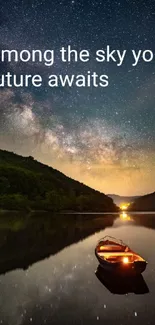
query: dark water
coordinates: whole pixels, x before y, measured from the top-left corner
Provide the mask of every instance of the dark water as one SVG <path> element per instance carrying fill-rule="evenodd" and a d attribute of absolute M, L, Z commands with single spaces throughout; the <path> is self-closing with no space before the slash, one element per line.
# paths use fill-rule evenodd
<path fill-rule="evenodd" d="M 29 216 L 12 215 L 2 214 L 0 218 L 0 324 L 11 325 L 25 325 L 30 324 L 41 325 L 46 324 L 50 325 L 57 324 L 120 324 L 154 324 L 155 318 L 155 215 L 151 214 L 119 215 L 63 215 L 54 217 L 45 215 Z M 148 262 L 148 266 L 142 277 L 135 282 L 125 283 L 117 281 L 109 281 L 104 277 L 99 280 L 95 273 L 98 263 L 94 254 L 94 250 L 97 240 L 106 235 L 110 235 L 124 240 L 133 249 L 143 256 Z"/>

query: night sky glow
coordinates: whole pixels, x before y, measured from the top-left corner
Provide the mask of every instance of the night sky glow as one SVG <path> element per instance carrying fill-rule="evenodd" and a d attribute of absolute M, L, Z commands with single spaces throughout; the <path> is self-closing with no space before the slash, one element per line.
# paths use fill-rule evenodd
<path fill-rule="evenodd" d="M 140 62 L 135 68 L 131 63 L 131 57 L 128 56 L 123 65 L 119 67 L 114 63 L 105 64 L 96 62 L 92 60 L 86 63 L 64 63 L 57 59 L 53 66 L 47 66 L 43 63 L 36 64 L 19 62 L 19 64 L 0 62 L 0 74 L 8 72 L 19 74 L 39 74 L 43 76 L 50 74 L 85 74 L 89 71 L 96 71 L 99 75 L 108 74 L 110 81 L 108 87 L 87 88 L 67 87 L 50 88 L 44 84 L 39 88 L 30 87 L 26 88 L 0 88 L 0 148 L 12 151 L 24 155 L 32 155 L 36 159 L 57 169 L 69 176 L 105 193 L 113 193 L 125 195 L 143 194 L 154 191 L 155 165 L 155 71 L 154 59 L 151 63 Z M 52 1 L 48 0 L 33 0 L 29 2 L 22 0 L 0 1 L 0 50 L 5 49 L 27 50 L 39 49 L 43 50 L 50 49 L 59 50 L 62 46 L 66 47 L 70 45 L 77 50 L 85 49 L 93 53 L 98 49 L 104 48 L 109 44 L 113 49 L 128 50 L 144 50 L 149 49 L 155 52 L 155 3 L 151 0 L 144 1 L 124 0 L 73 0 Z"/>

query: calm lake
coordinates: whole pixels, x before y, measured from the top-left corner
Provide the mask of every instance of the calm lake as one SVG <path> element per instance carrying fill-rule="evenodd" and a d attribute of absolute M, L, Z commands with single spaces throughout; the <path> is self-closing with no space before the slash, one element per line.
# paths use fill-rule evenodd
<path fill-rule="evenodd" d="M 125 324 L 154 324 L 155 314 L 155 214 L 131 214 L 123 213 L 119 215 L 96 214 L 62 215 L 52 216 L 39 214 L 34 216 L 17 214 L 0 214 L 0 324 L 7 325 L 26 325 L 30 324 L 41 325 L 46 324 L 50 325 L 59 324 L 87 324 L 91 325 L 98 324 Z M 122 239 L 134 250 L 144 257 L 148 262 L 146 270 L 137 283 L 120 283 L 116 281 L 108 282 L 106 278 L 101 279 L 95 272 L 99 264 L 93 252 L 97 241 L 106 235 L 110 235 Z"/>

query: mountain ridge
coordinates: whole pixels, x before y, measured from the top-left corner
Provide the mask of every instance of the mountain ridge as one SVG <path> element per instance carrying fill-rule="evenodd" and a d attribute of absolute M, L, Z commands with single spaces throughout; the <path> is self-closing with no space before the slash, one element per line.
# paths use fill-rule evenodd
<path fill-rule="evenodd" d="M 154 192 L 147 194 L 138 198 L 129 206 L 129 210 L 132 211 L 155 211 L 155 192 Z"/>
<path fill-rule="evenodd" d="M 0 150 L 0 209 L 18 210 L 23 209 L 59 211 L 89 211 L 116 212 L 118 209 L 111 198 L 100 192 L 91 188 L 84 184 L 72 179 L 55 169 L 35 160 L 32 156 L 26 157 L 15 154 L 15 153 L 4 150 Z"/>
<path fill-rule="evenodd" d="M 115 194 L 106 194 L 111 198 L 112 198 L 115 204 L 119 206 L 124 203 L 131 203 L 135 201 L 136 199 L 140 197 L 141 196 L 123 196 Z"/>

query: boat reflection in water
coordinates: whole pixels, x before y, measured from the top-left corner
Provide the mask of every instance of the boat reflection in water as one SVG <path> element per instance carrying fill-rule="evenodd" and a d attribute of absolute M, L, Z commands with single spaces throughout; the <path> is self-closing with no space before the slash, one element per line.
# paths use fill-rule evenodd
<path fill-rule="evenodd" d="M 144 294 L 149 293 L 149 289 L 142 275 L 140 274 L 136 276 L 126 276 L 126 277 L 119 275 L 115 274 L 111 274 L 103 269 L 100 265 L 99 265 L 95 273 L 98 279 L 111 293 L 115 294 L 124 295 L 130 293 L 139 294 Z"/>

